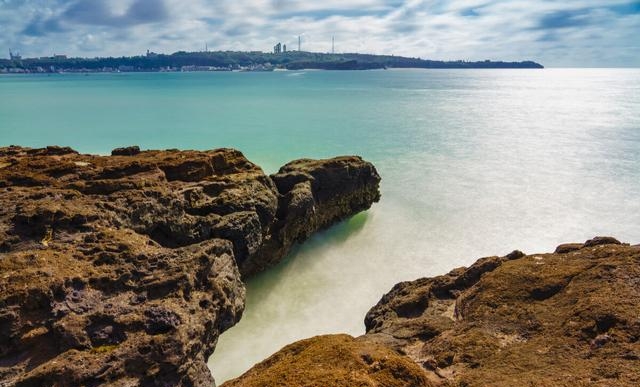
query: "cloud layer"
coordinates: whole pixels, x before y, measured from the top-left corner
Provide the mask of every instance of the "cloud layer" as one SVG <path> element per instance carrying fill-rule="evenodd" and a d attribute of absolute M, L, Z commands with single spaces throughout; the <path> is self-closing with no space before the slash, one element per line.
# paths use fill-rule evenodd
<path fill-rule="evenodd" d="M 203 49 L 206 43 L 210 49 L 267 51 L 277 42 L 284 42 L 291 48 L 297 48 L 297 36 L 302 35 L 303 50 L 327 52 L 331 50 L 331 37 L 335 35 L 337 52 L 356 52 L 403 55 L 433 59 L 498 60 L 536 60 L 548 66 L 640 66 L 640 0 L 497 0 L 325 0 L 320 2 L 280 0 L 0 0 L 0 51 L 16 50 L 28 57 L 50 55 L 54 53 L 78 56 L 115 56 L 140 54 L 149 49 L 157 52 L 194 51 Z"/>

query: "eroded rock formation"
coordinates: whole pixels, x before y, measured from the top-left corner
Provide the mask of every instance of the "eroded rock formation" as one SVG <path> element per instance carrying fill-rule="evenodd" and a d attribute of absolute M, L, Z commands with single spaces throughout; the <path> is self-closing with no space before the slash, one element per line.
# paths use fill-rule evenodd
<path fill-rule="evenodd" d="M 295 381 L 282 384 L 313 386 L 336 385 L 376 386 L 381 385 L 413 386 L 418 379 L 423 386 L 505 386 L 640 386 L 640 246 L 625 245 L 610 237 L 598 237 L 585 242 L 558 246 L 555 253 L 526 255 L 517 250 L 506 256 L 482 258 L 468 268 L 458 268 L 445 275 L 397 284 L 365 317 L 366 334 L 340 348 L 331 339 L 315 338 L 288 346 L 234 381 L 229 386 L 268 386 L 276 377 Z M 392 355 L 388 355 L 393 362 L 367 362 L 369 345 L 387 348 L 420 366 L 420 372 L 404 366 Z M 358 383 L 330 382 L 331 370 L 342 376 L 346 367 Z M 383 383 L 362 376 L 374 372 L 393 376 Z M 302 371 L 294 365 L 299 361 L 307 365 Z"/>
<path fill-rule="evenodd" d="M 41 149 L 10 147 L 0 149 L 0 364 L 0 386 L 211 386 L 213 381 L 205 363 L 213 351 L 219 334 L 239 321 L 244 307 L 244 288 L 240 275 L 248 276 L 280 261 L 295 242 L 300 242 L 319 229 L 367 208 L 378 199 L 379 177 L 372 165 L 355 156 L 324 160 L 302 160 L 289 164 L 271 178 L 237 151 L 228 148 L 209 151 L 143 151 L 135 147 L 117 149 L 108 157 L 79 154 L 70 148 L 52 147 Z"/>
<path fill-rule="evenodd" d="M 483 258 L 470 267 L 457 269 L 446 275 L 398 284 L 368 313 L 365 320 L 368 339 L 388 346 L 407 355 L 426 370 L 434 385 L 448 386 L 636 386 L 640 384 L 640 247 L 624 245 L 612 238 L 598 237 L 581 244 L 559 245 L 557 253 L 525 255 L 516 251 L 505 257 Z"/>
<path fill-rule="evenodd" d="M 408 358 L 380 345 L 346 335 L 326 335 L 303 340 L 287 346 L 253 368 L 240 378 L 225 383 L 221 387 L 263 387 L 270 386 L 289 387 L 312 386 L 322 387 L 326 386 L 335 387 L 424 387 L 428 385 L 428 381 L 422 369 Z"/>

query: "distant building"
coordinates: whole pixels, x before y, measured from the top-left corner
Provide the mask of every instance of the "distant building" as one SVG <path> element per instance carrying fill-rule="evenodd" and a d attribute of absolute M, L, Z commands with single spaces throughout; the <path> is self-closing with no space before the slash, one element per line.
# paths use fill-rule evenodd
<path fill-rule="evenodd" d="M 287 52 L 287 47 L 285 43 L 282 47 L 282 52 L 285 53 Z"/>
<path fill-rule="evenodd" d="M 158 56 L 158 54 L 154 52 L 152 52 L 149 50 L 147 50 L 146 55 L 146 57 L 150 58 L 154 58 Z"/>
<path fill-rule="evenodd" d="M 277 43 L 274 47 L 274 54 L 280 54 L 282 51 L 282 47 L 281 43 Z"/>
<path fill-rule="evenodd" d="M 18 53 L 13 53 L 10 49 L 9 54 L 10 52 L 10 59 L 18 61 L 22 59 L 21 55 Z"/>
<path fill-rule="evenodd" d="M 60 55 L 54 54 L 53 59 L 57 59 L 62 60 L 67 59 L 67 56 L 65 55 Z"/>

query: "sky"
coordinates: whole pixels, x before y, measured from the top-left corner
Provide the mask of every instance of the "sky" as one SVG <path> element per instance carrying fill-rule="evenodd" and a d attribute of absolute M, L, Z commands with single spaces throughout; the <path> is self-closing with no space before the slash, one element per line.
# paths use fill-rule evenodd
<path fill-rule="evenodd" d="M 279 41 L 296 50 L 299 35 L 304 51 L 331 52 L 331 39 L 335 36 L 335 51 L 399 55 L 441 60 L 534 60 L 548 67 L 640 67 L 640 0 L 496 0 L 333 0 L 311 1 L 277 0 L 0 0 L 0 57 L 8 57 L 10 48 L 26 57 L 49 56 L 55 54 L 86 57 L 136 55 L 151 51 L 161 53 L 180 51 L 218 50 L 269 51 Z"/>

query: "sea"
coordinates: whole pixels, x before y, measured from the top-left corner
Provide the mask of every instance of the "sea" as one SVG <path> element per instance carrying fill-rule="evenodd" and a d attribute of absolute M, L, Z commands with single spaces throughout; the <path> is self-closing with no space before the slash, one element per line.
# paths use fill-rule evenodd
<path fill-rule="evenodd" d="M 237 376 L 290 342 L 316 335 L 341 332 L 356 335 L 364 334 L 364 314 L 397 282 L 442 274 L 484 256 L 504 255 L 517 248 L 527 253 L 551 252 L 559 243 L 584 241 L 597 235 L 609 235 L 633 244 L 640 243 L 640 69 L 547 69 L 539 70 L 418 70 L 159 73 L 0 75 L 0 147 L 12 144 L 35 147 L 54 144 L 70 146 L 83 153 L 109 154 L 112 148 L 134 144 L 146 149 L 235 147 L 270 174 L 283 164 L 296 158 L 326 158 L 339 155 L 359 155 L 374 163 L 381 176 L 381 200 L 369 210 L 318 234 L 294 250 L 283 263 L 247 281 L 247 305 L 242 321 L 221 336 L 209 365 L 218 383 Z"/>

